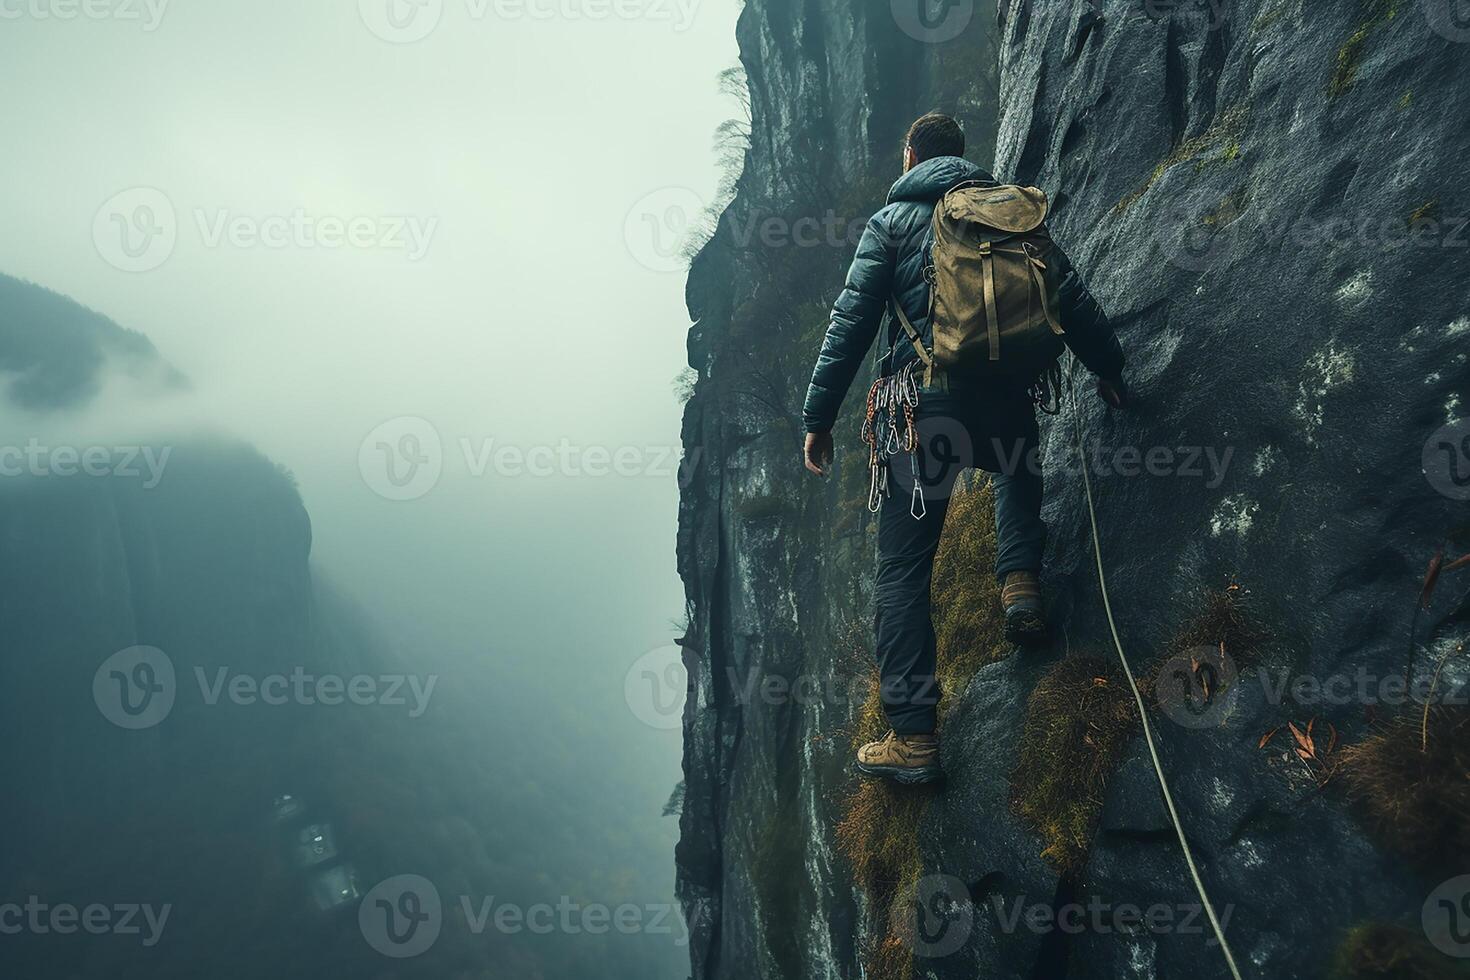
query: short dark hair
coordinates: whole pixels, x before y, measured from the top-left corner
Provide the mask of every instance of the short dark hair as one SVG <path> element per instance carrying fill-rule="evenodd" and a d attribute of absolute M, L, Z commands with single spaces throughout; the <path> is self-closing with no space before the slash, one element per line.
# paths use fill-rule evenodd
<path fill-rule="evenodd" d="M 911 125 L 906 136 L 906 145 L 914 150 L 919 162 L 939 156 L 962 156 L 965 149 L 965 138 L 959 123 L 950 116 L 935 111 L 922 116 Z"/>

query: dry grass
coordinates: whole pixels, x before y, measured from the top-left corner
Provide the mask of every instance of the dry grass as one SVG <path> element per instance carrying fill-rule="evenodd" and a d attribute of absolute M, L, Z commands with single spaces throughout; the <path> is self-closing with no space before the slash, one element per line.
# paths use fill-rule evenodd
<path fill-rule="evenodd" d="M 1039 832 L 1045 844 L 1042 856 L 1063 875 L 1078 872 L 1085 863 L 1102 809 L 1105 789 L 1138 724 L 1136 707 L 1125 681 L 1110 662 L 1091 657 L 1070 657 L 1056 664 L 1037 685 L 1030 698 L 1018 763 L 1011 777 L 1012 804 L 1018 814 Z"/>
<path fill-rule="evenodd" d="M 1199 595 L 1199 611 L 1174 638 L 1169 647 L 1169 657 L 1198 648 L 1219 649 L 1222 645 L 1240 670 L 1259 663 L 1270 637 L 1268 632 L 1257 624 L 1250 594 L 1240 585 L 1232 582 L 1222 589 L 1206 589 Z"/>
<path fill-rule="evenodd" d="M 1225 689 L 1219 684 L 1229 676 L 1261 662 L 1271 635 L 1257 623 L 1250 595 L 1240 584 L 1232 582 L 1222 589 L 1214 588 L 1202 590 L 1198 597 L 1198 611 L 1170 641 L 1160 659 L 1142 672 L 1139 681 L 1146 697 L 1157 688 L 1162 672 L 1176 668 L 1181 657 L 1188 656 L 1203 690 L 1210 691 L 1212 697 Z M 1228 655 L 1233 672 L 1226 668 L 1222 654 Z M 1204 670 L 1212 672 L 1212 676 L 1203 675 Z"/>
<path fill-rule="evenodd" d="M 972 485 L 960 488 L 953 498 L 936 558 L 933 585 L 934 618 L 939 655 L 938 672 L 942 690 L 958 692 L 981 667 L 1004 658 L 1010 649 L 1004 638 L 1004 615 L 1000 600 L 1000 586 L 995 578 L 996 544 L 993 494 L 988 480 L 976 480 Z"/>
<path fill-rule="evenodd" d="M 1337 952 L 1333 966 L 1333 980 L 1448 980 L 1466 975 L 1463 968 L 1455 969 L 1445 957 L 1430 946 L 1421 933 L 1386 923 L 1364 923 L 1350 930 Z"/>
<path fill-rule="evenodd" d="M 1004 640 L 1000 590 L 994 576 L 995 544 L 993 498 L 987 481 L 959 487 L 951 502 L 935 566 L 933 600 L 938 649 L 938 678 L 941 691 L 958 693 L 980 667 L 1004 657 L 1010 649 Z M 902 939 L 891 931 L 891 910 L 924 874 L 917 844 L 917 829 L 931 800 L 940 791 L 935 785 L 902 788 L 882 781 L 859 781 L 847 799 L 836 834 L 838 845 L 850 863 L 855 883 L 865 891 L 873 905 L 875 919 L 885 930 L 868 954 L 865 974 L 872 980 L 908 980 L 913 976 L 912 957 Z M 887 730 L 875 674 L 853 730 L 853 749 Z M 941 736 L 949 702 L 941 701 L 939 720 Z"/>
<path fill-rule="evenodd" d="M 1424 868 L 1463 864 L 1470 855 L 1470 711 L 1462 706 L 1441 706 L 1430 710 L 1426 727 L 1418 711 L 1399 716 L 1362 739 L 1340 750 L 1338 771 L 1350 798 L 1358 805 L 1368 827 L 1385 845 Z"/>
<path fill-rule="evenodd" d="M 1060 662 L 1048 672 L 1031 695 L 1018 763 L 1011 778 L 1012 802 L 1018 814 L 1040 833 L 1045 845 L 1043 857 L 1062 874 L 1075 874 L 1085 864 L 1102 810 L 1106 786 L 1139 726 L 1136 705 L 1119 668 L 1111 658 L 1075 657 Z M 1203 590 L 1198 599 L 1198 611 L 1173 638 L 1155 673 L 1178 655 L 1193 650 L 1228 650 L 1238 669 L 1259 662 L 1270 635 L 1256 624 L 1248 592 L 1233 582 L 1222 589 Z M 1154 681 L 1142 678 L 1145 688 Z"/>

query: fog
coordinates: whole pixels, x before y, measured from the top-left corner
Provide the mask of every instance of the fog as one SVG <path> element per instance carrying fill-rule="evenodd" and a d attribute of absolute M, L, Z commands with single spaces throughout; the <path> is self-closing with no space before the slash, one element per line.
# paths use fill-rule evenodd
<path fill-rule="evenodd" d="M 0 187 L 0 271 L 58 291 L 148 337 L 189 384 L 164 395 L 149 381 L 112 381 L 83 413 L 40 420 L 11 414 L 7 436 L 125 444 L 205 429 L 235 434 L 293 473 L 312 521 L 314 571 L 360 605 L 386 647 L 470 705 L 484 742 L 453 751 L 515 753 L 519 742 L 567 742 L 528 800 L 614 786 L 619 797 L 596 801 L 626 846 L 603 857 L 653 902 L 672 902 L 675 819 L 659 815 L 680 774 L 678 728 L 627 704 L 624 680 L 642 655 L 669 647 L 684 607 L 674 566 L 680 405 L 671 382 L 685 365 L 683 285 L 666 201 L 710 200 L 718 184 L 712 132 L 739 108 L 716 88 L 716 74 L 735 63 L 735 0 L 617 5 L 419 0 L 91 3 L 0 1 L 0 75 L 5 81 L 6 172 Z M 680 976 L 685 950 L 670 939 L 664 976 Z"/>

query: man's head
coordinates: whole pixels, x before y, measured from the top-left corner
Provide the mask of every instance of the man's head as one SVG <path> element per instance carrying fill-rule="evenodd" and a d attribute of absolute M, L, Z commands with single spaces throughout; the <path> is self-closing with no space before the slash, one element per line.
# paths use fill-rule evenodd
<path fill-rule="evenodd" d="M 904 152 L 904 172 L 924 161 L 938 156 L 962 156 L 965 148 L 965 140 L 963 132 L 957 121 L 945 114 L 933 112 L 923 115 L 912 124 L 906 136 Z"/>

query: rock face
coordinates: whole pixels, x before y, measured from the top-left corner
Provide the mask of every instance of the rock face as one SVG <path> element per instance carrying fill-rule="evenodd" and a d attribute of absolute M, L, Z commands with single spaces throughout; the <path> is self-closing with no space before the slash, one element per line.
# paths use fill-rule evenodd
<path fill-rule="evenodd" d="M 1379 1 L 1325 5 L 1289 0 L 1071 5 L 1009 0 L 945 44 L 921 43 L 892 28 L 888 6 L 751 1 L 739 25 L 755 120 L 745 176 L 728 216 L 844 206 L 859 218 L 876 208 L 893 169 L 887 149 L 916 113 L 935 106 L 964 115 L 973 140 L 986 118 L 980 99 L 992 41 L 999 47 L 998 176 L 1044 187 L 1054 202 L 1053 229 L 1112 316 L 1130 359 L 1131 411 L 1109 412 L 1089 394 L 1044 427 L 1050 541 L 1045 578 L 1059 640 L 1049 653 L 987 665 L 951 696 L 943 737 L 950 783 L 913 828 L 924 873 L 963 882 L 966 938 L 956 949 L 918 948 L 906 968 L 924 976 L 1218 977 L 1228 973 L 1196 904 L 1141 741 L 1135 739 L 1110 782 L 1086 867 L 1064 878 L 1037 857 L 1045 842 L 1010 813 L 1008 785 L 1029 693 L 1040 672 L 1071 651 L 1113 658 L 1095 575 L 1072 420 L 1084 425 L 1113 608 L 1135 666 L 1165 660 L 1208 589 L 1239 579 L 1270 642 L 1203 715 L 1162 687 L 1148 699 L 1164 763 L 1199 866 L 1245 976 L 1322 977 L 1352 925 L 1380 919 L 1419 929 L 1420 905 L 1440 880 L 1470 870 L 1470 855 L 1453 853 L 1431 870 L 1409 865 L 1366 827 L 1336 777 L 1321 791 L 1279 740 L 1258 749 L 1261 735 L 1288 722 L 1335 728 L 1349 746 L 1385 719 L 1418 708 L 1394 697 L 1415 628 L 1420 680 L 1448 653 L 1438 692 L 1463 684 L 1466 668 L 1453 653 L 1468 631 L 1463 579 L 1445 581 L 1427 614 L 1413 615 L 1424 566 L 1441 542 L 1465 551 L 1470 385 L 1470 181 L 1464 176 L 1470 26 L 1452 19 L 1450 4 Z M 797 472 L 798 402 L 850 245 L 809 254 L 735 246 L 718 233 L 690 269 L 691 363 L 702 377 L 685 419 L 685 443 L 704 452 L 682 504 L 680 562 L 693 610 L 680 873 L 697 977 L 857 977 L 883 930 L 836 847 L 855 698 L 763 696 L 749 679 L 862 677 L 872 543 L 851 397 L 838 432 L 839 474 L 830 484 L 805 483 Z M 1177 928 L 1040 930 L 1007 923 L 1014 903 L 1050 909 L 1093 899 L 1106 908 L 1168 906 Z M 1323 695 L 1312 683 L 1348 677 Z"/>

